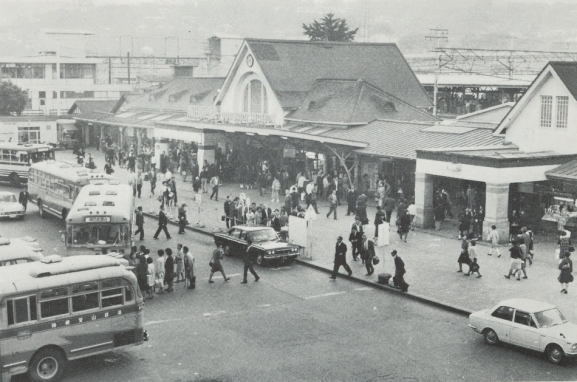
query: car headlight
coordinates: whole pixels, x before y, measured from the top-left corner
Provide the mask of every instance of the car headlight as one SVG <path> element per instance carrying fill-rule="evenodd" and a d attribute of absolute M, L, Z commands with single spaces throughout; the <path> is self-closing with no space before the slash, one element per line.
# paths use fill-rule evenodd
<path fill-rule="evenodd" d="M 572 350 L 577 350 L 577 344 L 573 344 L 572 346 Z"/>
<path fill-rule="evenodd" d="M 270 255 L 274 254 L 274 250 L 269 250 L 268 253 Z"/>

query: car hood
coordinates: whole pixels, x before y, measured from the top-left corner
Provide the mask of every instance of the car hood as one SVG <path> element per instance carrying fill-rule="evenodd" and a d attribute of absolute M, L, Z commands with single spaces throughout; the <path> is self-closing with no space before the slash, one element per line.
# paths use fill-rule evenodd
<path fill-rule="evenodd" d="M 566 322 L 566 323 L 548 328 L 542 328 L 541 331 L 544 334 L 553 338 L 564 339 L 568 342 L 577 343 L 577 324 L 570 322 Z M 563 334 L 563 336 L 560 335 Z"/>
<path fill-rule="evenodd" d="M 295 246 L 289 243 L 278 241 L 268 241 L 270 242 L 265 242 L 255 243 L 256 246 L 261 247 L 266 250 L 289 248 L 293 247 Z"/>

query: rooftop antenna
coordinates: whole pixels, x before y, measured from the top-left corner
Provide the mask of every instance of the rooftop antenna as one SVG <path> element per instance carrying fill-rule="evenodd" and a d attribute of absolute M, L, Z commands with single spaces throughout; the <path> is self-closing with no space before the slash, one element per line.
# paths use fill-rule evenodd
<path fill-rule="evenodd" d="M 439 50 L 441 42 L 448 42 L 448 29 L 434 28 L 430 30 L 430 34 L 424 37 L 426 40 L 435 41 L 436 39 L 436 50 L 438 53 L 438 65 L 435 71 L 434 92 L 434 96 L 433 103 L 434 101 L 433 115 L 437 117 L 437 103 L 438 85 L 438 81 L 440 73 L 441 67 L 441 53 Z"/>

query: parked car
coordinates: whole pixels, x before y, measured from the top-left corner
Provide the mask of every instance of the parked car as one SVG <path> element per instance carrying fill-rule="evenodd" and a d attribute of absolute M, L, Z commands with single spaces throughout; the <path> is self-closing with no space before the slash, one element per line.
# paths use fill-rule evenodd
<path fill-rule="evenodd" d="M 502 342 L 544 353 L 549 361 L 554 364 L 560 364 L 564 359 L 577 357 L 577 325 L 566 320 L 562 314 L 554 305 L 529 299 L 517 298 L 503 301 L 492 308 L 472 313 L 469 317 L 469 326 L 476 332 L 483 335 L 486 343 L 490 345 L 495 345 Z"/>
<path fill-rule="evenodd" d="M 0 191 L 0 218 L 23 218 L 25 214 L 24 208 L 18 201 L 18 199 L 15 194 L 10 192 Z"/>
<path fill-rule="evenodd" d="M 0 266 L 5 266 L 21 264 L 30 262 L 39 261 L 44 257 L 42 253 L 43 250 L 35 239 L 30 237 L 7 239 L 9 238 L 0 237 Z"/>
<path fill-rule="evenodd" d="M 292 262 L 299 254 L 299 246 L 289 243 L 281 241 L 272 227 L 251 227 L 241 225 L 231 228 L 227 233 L 218 233 L 214 234 L 215 243 L 222 243 L 224 248 L 228 247 L 227 254 L 241 256 L 246 252 L 248 245 L 247 240 L 251 240 L 252 244 L 250 251 L 255 251 L 256 261 L 258 265 L 263 265 L 274 260 Z"/>

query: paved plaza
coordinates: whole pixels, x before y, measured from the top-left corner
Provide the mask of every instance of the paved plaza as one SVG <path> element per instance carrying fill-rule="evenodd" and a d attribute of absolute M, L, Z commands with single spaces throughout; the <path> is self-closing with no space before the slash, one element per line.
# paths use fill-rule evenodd
<path fill-rule="evenodd" d="M 405 280 L 410 284 L 409 293 L 466 310 L 473 311 L 491 307 L 503 299 L 525 297 L 556 304 L 569 320 L 577 321 L 577 299 L 573 298 L 577 290 L 572 284 L 567 295 L 560 293 L 561 288 L 557 280 L 558 273 L 557 262 L 554 257 L 556 245 L 553 238 L 536 237 L 533 265 L 527 267 L 528 278 L 518 281 L 513 278 L 509 280 L 503 277 L 508 272 L 510 259 L 507 245 L 501 246 L 501 258 L 487 255 L 489 248 L 486 242 L 480 241 L 477 245 L 477 255 L 482 279 L 457 273 L 458 267 L 457 260 L 460 250 L 460 242 L 453 231 L 415 230 L 410 232 L 406 243 L 400 241 L 394 226 L 390 230 L 390 245 L 378 248 L 377 252 L 381 260 L 372 276 L 365 276 L 366 271 L 361 261 L 353 262 L 350 253 L 350 244 L 347 239 L 354 218 L 346 215 L 347 205 L 338 206 L 338 220 L 327 219 L 328 202 L 318 200 L 319 214 L 313 225 L 314 247 L 311 260 L 303 260 L 328 270 L 332 268 L 336 237 L 341 234 L 349 249 L 347 259 L 355 278 L 377 282 L 377 275 L 383 272 L 394 273 L 394 266 L 390 253 L 395 248 L 406 264 Z M 225 184 L 220 187 L 218 202 L 209 199 L 209 194 L 203 194 L 199 214 L 190 179 L 184 184 L 176 173 L 178 204 L 186 203 L 188 207 L 188 219 L 192 228 L 200 221 L 205 225 L 200 230 L 210 234 L 227 228 L 222 220 L 224 200 L 228 194 L 233 198 L 243 192 L 250 198 L 251 202 L 264 203 L 273 210 L 281 207 L 282 203 L 272 203 L 269 196 L 260 197 L 257 189 L 241 189 L 238 184 Z M 154 197 L 150 197 L 150 184 L 144 181 L 142 197 L 136 201 L 146 213 L 157 214 L 160 203 Z M 104 155 L 91 148 L 87 151 L 92 154 L 100 171 L 104 166 Z M 69 151 L 57 153 L 57 159 L 71 162 L 75 159 Z M 127 170 L 115 166 L 115 176 L 122 180 L 126 178 Z M 372 224 L 376 209 L 373 201 L 367 208 L 367 214 Z M 157 226 L 145 226 L 147 238 L 151 238 Z M 374 231 L 374 227 L 371 223 L 366 230 L 370 239 Z M 169 226 L 169 230 L 174 237 L 177 232 L 177 226 Z M 176 208 L 168 213 L 176 218 Z M 328 274 L 318 274 L 329 282 Z"/>

